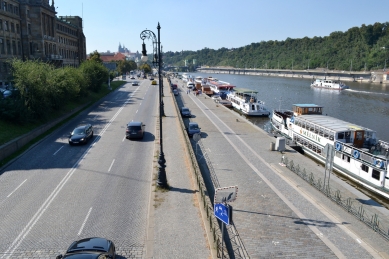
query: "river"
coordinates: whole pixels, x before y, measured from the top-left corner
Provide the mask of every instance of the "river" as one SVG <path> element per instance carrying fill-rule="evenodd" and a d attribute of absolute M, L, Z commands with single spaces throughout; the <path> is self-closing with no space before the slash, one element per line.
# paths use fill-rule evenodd
<path fill-rule="evenodd" d="M 258 91 L 258 99 L 264 101 L 266 106 L 270 111 L 274 109 L 292 109 L 292 104 L 308 103 L 323 106 L 323 114 L 356 124 L 370 129 L 377 132 L 377 138 L 389 143 L 389 85 L 381 84 L 374 84 L 354 82 L 344 82 L 351 87 L 346 90 L 340 91 L 324 89 L 319 89 L 310 87 L 311 80 L 299 78 L 286 78 L 262 76 L 198 73 L 188 73 L 194 77 L 199 76 L 206 77 L 211 76 L 220 80 L 228 82 L 236 87 L 252 89 Z M 269 118 L 264 118 L 248 117 L 249 120 L 259 127 L 263 128 L 269 125 Z"/>

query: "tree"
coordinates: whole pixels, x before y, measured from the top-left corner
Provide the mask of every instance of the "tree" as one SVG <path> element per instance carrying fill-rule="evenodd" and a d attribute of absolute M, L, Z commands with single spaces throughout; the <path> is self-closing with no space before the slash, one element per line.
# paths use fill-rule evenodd
<path fill-rule="evenodd" d="M 87 60 L 82 63 L 80 67 L 81 70 L 85 79 L 86 79 L 86 85 L 88 85 L 88 90 L 90 90 L 94 92 L 98 92 L 101 88 L 102 84 L 107 81 L 109 77 L 109 73 L 108 69 L 103 66 L 102 64 L 91 60 Z"/>
<path fill-rule="evenodd" d="M 89 60 L 99 63 L 101 63 L 102 65 L 103 62 L 100 55 L 96 49 L 94 52 L 89 55 Z"/>
<path fill-rule="evenodd" d="M 136 63 L 133 61 L 121 60 L 117 62 L 117 69 L 120 74 L 124 74 L 131 71 L 136 69 L 137 67 Z"/>
<path fill-rule="evenodd" d="M 145 63 L 143 64 L 139 67 L 139 69 L 144 71 L 145 73 L 149 73 L 151 72 L 151 68 L 149 64 Z"/>

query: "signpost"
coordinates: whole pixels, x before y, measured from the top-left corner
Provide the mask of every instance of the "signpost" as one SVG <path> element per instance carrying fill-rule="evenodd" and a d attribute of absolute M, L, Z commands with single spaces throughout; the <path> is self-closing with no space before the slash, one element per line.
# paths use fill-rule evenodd
<path fill-rule="evenodd" d="M 231 187 L 218 188 L 215 190 L 214 203 L 214 213 L 215 217 L 222 221 L 222 245 L 221 249 L 222 253 L 222 259 L 224 258 L 223 250 L 224 234 L 224 224 L 230 225 L 232 221 L 232 206 L 228 205 L 227 202 L 232 202 L 236 200 L 237 196 L 238 187 L 236 186 L 229 186 Z"/>
<path fill-rule="evenodd" d="M 329 189 L 330 174 L 332 171 L 334 159 L 334 152 L 335 154 L 334 146 L 330 144 L 327 143 L 323 151 L 325 158 L 326 156 L 325 168 L 325 172 L 323 189 L 325 190 L 326 184 L 326 177 L 328 171 L 327 189 L 328 187 Z"/>

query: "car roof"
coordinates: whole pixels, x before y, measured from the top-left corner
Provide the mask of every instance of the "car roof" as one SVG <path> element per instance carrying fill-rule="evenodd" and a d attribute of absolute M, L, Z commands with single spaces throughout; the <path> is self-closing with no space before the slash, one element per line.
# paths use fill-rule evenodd
<path fill-rule="evenodd" d="M 198 123 L 196 122 L 189 122 L 189 125 L 198 125 Z"/>
<path fill-rule="evenodd" d="M 80 125 L 75 128 L 75 129 L 82 128 L 86 128 L 92 125 L 90 124 L 86 124 L 84 125 Z"/>
<path fill-rule="evenodd" d="M 142 124 L 142 122 L 138 121 L 132 121 L 127 124 L 129 126 L 141 126 Z"/>

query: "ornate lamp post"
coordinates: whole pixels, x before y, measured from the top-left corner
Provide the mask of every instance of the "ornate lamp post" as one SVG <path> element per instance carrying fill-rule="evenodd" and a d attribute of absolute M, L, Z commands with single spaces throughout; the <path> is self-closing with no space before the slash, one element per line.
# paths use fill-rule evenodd
<path fill-rule="evenodd" d="M 166 171 L 165 170 L 166 164 L 165 166 L 166 161 L 164 157 L 163 148 L 162 125 L 162 117 L 164 114 L 163 108 L 162 93 L 163 84 L 162 73 L 162 62 L 160 40 L 160 25 L 158 21 L 157 31 L 158 29 L 158 39 L 153 32 L 149 30 L 145 30 L 141 32 L 140 37 L 143 41 L 142 48 L 142 56 L 141 61 L 146 62 L 148 58 L 146 48 L 144 41 L 146 39 L 152 39 L 153 43 L 153 60 L 152 62 L 154 66 L 158 66 L 159 88 L 159 121 L 160 125 L 159 129 L 160 145 L 160 150 L 158 162 L 159 166 L 158 167 L 158 172 L 157 185 L 161 187 L 167 187 Z"/>

